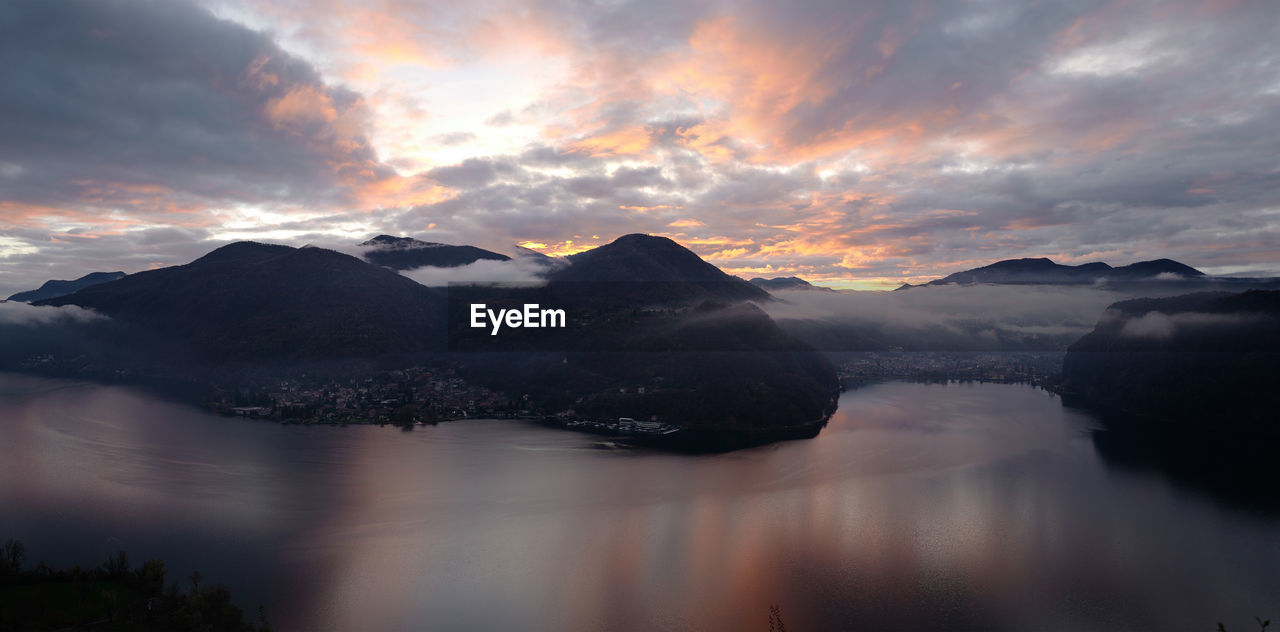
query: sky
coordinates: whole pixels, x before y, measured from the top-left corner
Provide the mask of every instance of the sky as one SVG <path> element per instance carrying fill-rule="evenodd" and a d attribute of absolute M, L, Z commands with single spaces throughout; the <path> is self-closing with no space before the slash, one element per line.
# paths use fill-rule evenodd
<path fill-rule="evenodd" d="M 554 255 L 580 251 L 634 231 L 672 237 L 728 272 L 745 277 L 796 275 L 832 287 L 875 289 L 922 281 L 1006 258 L 1047 256 L 1063 264 L 1101 260 L 1116 265 L 1167 256 L 1214 274 L 1280 275 L 1280 8 L 1273 1 L 1013 0 L 902 1 L 500 0 L 460 3 L 382 0 L 33 1 L 0 2 L 0 296 L 97 270 L 130 272 L 184 263 L 228 242 L 243 240 L 350 247 L 380 232 L 512 252 L 517 244 Z"/>

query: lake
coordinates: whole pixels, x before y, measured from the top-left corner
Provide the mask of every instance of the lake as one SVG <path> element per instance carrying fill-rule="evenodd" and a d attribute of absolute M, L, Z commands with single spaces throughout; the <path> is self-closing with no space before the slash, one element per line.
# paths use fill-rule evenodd
<path fill-rule="evenodd" d="M 779 605 L 788 630 L 1212 630 L 1221 619 L 1233 630 L 1256 629 L 1253 616 L 1280 617 L 1280 516 L 1223 499 L 1153 467 L 1137 466 L 1098 445 L 1097 420 L 1043 391 L 1024 385 L 882 383 L 843 393 L 837 413 L 819 437 L 708 457 L 612 449 L 602 439 L 516 421 L 472 420 L 416 428 L 292 426 L 216 415 L 125 387 L 0 374 L 0 540 L 15 536 L 27 544 L 28 563 L 95 565 L 120 548 L 136 563 L 155 556 L 167 560 L 170 581 L 199 570 L 205 583 L 224 583 L 249 615 L 262 603 L 277 630 L 769 630 L 769 605 Z"/>

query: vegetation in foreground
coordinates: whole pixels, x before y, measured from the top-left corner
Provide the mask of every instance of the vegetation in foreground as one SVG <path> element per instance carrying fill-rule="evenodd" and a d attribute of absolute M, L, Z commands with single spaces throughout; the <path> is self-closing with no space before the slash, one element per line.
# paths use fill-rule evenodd
<path fill-rule="evenodd" d="M 223 585 L 203 586 L 198 571 L 190 576 L 190 590 L 180 592 L 177 582 L 165 583 L 166 568 L 162 560 L 152 559 L 133 569 L 125 552 L 120 550 L 97 567 L 88 570 L 77 565 L 64 570 L 54 569 L 41 562 L 32 569 L 25 569 L 26 551 L 22 541 L 9 539 L 0 552 L 0 630 L 56 630 L 69 628 L 78 630 L 135 631 L 268 632 L 271 628 L 260 605 L 257 623 L 246 622 L 242 610 L 233 604 L 230 592 Z"/>

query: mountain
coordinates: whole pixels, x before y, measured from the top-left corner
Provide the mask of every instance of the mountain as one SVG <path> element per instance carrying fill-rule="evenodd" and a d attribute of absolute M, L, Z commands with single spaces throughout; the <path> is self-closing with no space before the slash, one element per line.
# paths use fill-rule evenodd
<path fill-rule="evenodd" d="M 362 365 L 398 368 L 422 365 L 447 366 L 470 383 L 489 387 L 548 415 L 573 408 L 596 419 L 655 417 L 688 430 L 678 448 L 721 450 L 816 434 L 833 412 L 839 386 L 834 368 L 822 355 L 780 329 L 766 313 L 744 299 L 768 298 L 766 291 L 724 273 L 668 239 L 634 235 L 576 257 L 568 267 L 550 272 L 554 279 L 541 286 L 458 286 L 446 291 L 429 289 L 395 272 L 335 251 L 244 242 L 227 245 L 187 264 L 143 272 L 45 301 L 39 305 L 76 305 L 104 315 L 85 336 L 106 349 L 92 355 L 93 375 L 180 373 L 220 390 L 264 390 L 297 374 L 319 371 L 345 380 L 356 379 Z M 492 309 L 536 304 L 568 313 L 563 328 L 506 328 L 500 336 L 470 326 L 473 303 Z M 80 356 L 80 347 L 62 345 L 56 352 Z M 51 353 L 22 347 L 23 358 Z"/>
<path fill-rule="evenodd" d="M 1204 277 L 1204 273 L 1194 268 L 1170 259 L 1163 258 L 1155 260 L 1140 262 L 1115 268 L 1105 275 L 1108 279 L 1137 280 L 1153 279 L 1164 275 L 1171 275 L 1175 277 L 1189 278 Z"/>
<path fill-rule="evenodd" d="M 567 260 L 559 257 L 552 257 L 532 249 L 517 245 L 514 248 L 514 260 L 534 269 L 541 269 L 543 274 L 551 270 L 557 269 L 569 265 Z"/>
<path fill-rule="evenodd" d="M 801 278 L 792 276 L 793 277 L 777 277 L 768 279 L 759 277 L 750 279 L 749 282 L 768 291 L 784 291 L 805 290 L 835 292 L 830 288 L 816 286 Z"/>
<path fill-rule="evenodd" d="M 1090 284 L 1102 281 L 1142 281 L 1171 278 L 1191 279 L 1206 276 L 1201 272 L 1184 264 L 1168 259 L 1140 262 L 1116 268 L 1102 262 L 1093 262 L 1074 266 L 1058 264 L 1047 258 L 1024 258 L 999 261 L 989 265 L 956 273 L 921 285 L 945 285 L 987 283 L 992 284 Z M 902 285 L 898 290 L 921 286 Z"/>
<path fill-rule="evenodd" d="M 363 257 L 370 263 L 396 270 L 408 270 L 427 266 L 440 267 L 455 267 L 469 264 L 479 260 L 507 261 L 511 258 L 502 254 L 467 245 L 461 246 L 422 241 L 407 237 L 397 237 L 386 235 L 379 235 L 359 245 L 368 248 Z"/>
<path fill-rule="evenodd" d="M 60 297 L 38 302 L 43 305 L 79 305 L 160 335 L 207 360 L 234 361 L 375 356 L 382 353 L 418 351 L 429 348 L 442 329 L 443 299 L 438 293 L 396 273 L 331 250 L 240 242 L 224 246 L 188 264 L 141 272 Z"/>
<path fill-rule="evenodd" d="M 654 301 L 665 302 L 676 300 L 766 301 L 771 299 L 768 292 L 744 280 L 726 273 L 669 238 L 629 233 L 608 244 L 566 257 L 570 264 L 547 274 L 551 283 L 593 284 L 595 291 L 627 295 L 638 304 Z"/>
<path fill-rule="evenodd" d="M 46 282 L 38 289 L 21 292 L 12 295 L 7 300 L 23 302 L 34 302 L 39 300 L 53 298 L 73 293 L 81 289 L 121 278 L 127 275 L 123 272 L 94 272 L 71 281 L 63 280 L 51 280 Z"/>
<path fill-rule="evenodd" d="M 1118 302 L 1109 307 L 1092 331 L 1070 346 L 1063 365 L 1062 391 L 1088 405 L 1121 412 L 1152 422 L 1235 433 L 1264 434 L 1280 438 L 1280 428 L 1275 411 L 1280 408 L 1280 389 L 1275 389 L 1276 367 L 1280 365 L 1280 291 L 1251 290 L 1242 293 L 1208 292 L 1165 298 L 1145 298 Z"/>
<path fill-rule="evenodd" d="M 750 302 L 728 305 L 709 303 L 675 311 L 615 309 L 595 312 L 595 316 L 576 321 L 559 348 L 512 352 L 507 344 L 496 345 L 486 353 L 467 353 L 461 373 L 471 380 L 502 389 L 516 385 L 527 401 L 546 412 L 598 420 L 655 418 L 683 429 L 674 441 L 662 440 L 662 448 L 696 451 L 724 451 L 781 440 L 816 436 L 835 409 L 840 388 L 836 371 L 824 356 L 780 329 L 761 308 Z"/>

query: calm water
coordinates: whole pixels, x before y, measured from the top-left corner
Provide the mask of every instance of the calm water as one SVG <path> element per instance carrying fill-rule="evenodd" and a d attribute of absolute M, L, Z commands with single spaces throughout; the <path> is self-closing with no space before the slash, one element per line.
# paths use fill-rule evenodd
<path fill-rule="evenodd" d="M 123 388 L 0 374 L 0 536 L 25 540 L 31 562 L 95 564 L 120 548 L 136 562 L 155 556 L 168 561 L 171 580 L 199 569 L 206 582 L 226 583 L 248 612 L 264 602 L 278 630 L 768 630 L 768 605 L 779 604 L 789 630 L 1210 630 L 1219 619 L 1240 630 L 1255 614 L 1280 618 L 1280 518 L 1230 506 L 1148 470 L 1112 467 L 1095 449 L 1090 418 L 1027 386 L 885 383 L 844 394 L 837 415 L 818 438 L 717 456 L 685 456 L 600 449 L 597 438 L 507 421 L 463 421 L 406 432 L 389 427 L 299 427 L 220 417 Z"/>

